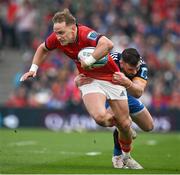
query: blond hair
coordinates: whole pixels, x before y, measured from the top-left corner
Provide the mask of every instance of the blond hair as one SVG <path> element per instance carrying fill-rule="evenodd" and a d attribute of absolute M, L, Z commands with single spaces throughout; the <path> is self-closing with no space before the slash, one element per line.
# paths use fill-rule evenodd
<path fill-rule="evenodd" d="M 67 9 L 65 9 L 61 12 L 59 12 L 55 13 L 54 17 L 52 19 L 53 23 L 59 23 L 64 22 L 68 25 L 72 24 L 76 24 L 76 19 L 71 13 L 69 10 L 70 9 L 65 8 Z"/>

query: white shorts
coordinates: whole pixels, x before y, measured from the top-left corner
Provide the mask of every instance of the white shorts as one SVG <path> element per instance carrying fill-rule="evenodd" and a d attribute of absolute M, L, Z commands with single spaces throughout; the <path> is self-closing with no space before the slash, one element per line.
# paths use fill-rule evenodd
<path fill-rule="evenodd" d="M 90 84 L 86 84 L 79 87 L 80 91 L 81 91 L 82 95 L 83 96 L 90 93 L 101 93 L 105 95 L 107 99 L 116 100 L 126 100 L 127 98 L 127 93 L 125 87 L 118 85 L 116 85 L 110 82 L 101 80 L 96 80 L 97 79 L 93 80 Z"/>

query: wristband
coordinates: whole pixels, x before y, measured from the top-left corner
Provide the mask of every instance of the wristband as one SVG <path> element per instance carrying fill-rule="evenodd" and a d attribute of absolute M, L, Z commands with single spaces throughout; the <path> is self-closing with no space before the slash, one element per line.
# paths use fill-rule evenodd
<path fill-rule="evenodd" d="M 91 55 L 85 59 L 83 59 L 83 60 L 87 66 L 90 66 L 97 61 L 97 60 Z"/>
<path fill-rule="evenodd" d="M 38 65 L 34 64 L 32 64 L 29 71 L 36 72 L 37 72 L 38 68 Z"/>

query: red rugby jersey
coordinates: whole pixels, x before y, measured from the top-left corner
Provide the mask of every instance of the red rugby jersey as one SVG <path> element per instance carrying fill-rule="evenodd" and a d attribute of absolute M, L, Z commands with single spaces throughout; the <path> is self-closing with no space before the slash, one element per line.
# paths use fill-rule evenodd
<path fill-rule="evenodd" d="M 48 50 L 59 49 L 72 59 L 75 63 L 80 73 L 82 73 L 89 77 L 91 77 L 97 79 L 109 81 L 112 81 L 112 77 L 113 73 L 119 71 L 119 69 L 118 67 L 113 60 L 109 54 L 108 56 L 108 60 L 107 64 L 103 66 L 98 68 L 94 68 L 90 70 L 83 70 L 85 69 L 81 68 L 81 65 L 78 59 L 78 54 L 80 50 L 86 47 L 96 47 L 97 43 L 99 39 L 102 35 L 101 35 L 97 33 L 93 30 L 92 29 L 82 25 L 77 25 L 78 31 L 77 38 L 76 42 L 66 45 L 67 46 L 62 46 L 59 41 L 58 41 L 54 32 L 46 39 L 45 44 Z"/>

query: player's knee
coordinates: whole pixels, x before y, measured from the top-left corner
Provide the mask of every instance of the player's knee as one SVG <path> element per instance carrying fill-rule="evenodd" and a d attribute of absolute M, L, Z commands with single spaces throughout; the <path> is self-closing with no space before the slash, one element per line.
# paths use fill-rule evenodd
<path fill-rule="evenodd" d="M 153 130 L 154 129 L 154 125 L 153 121 L 151 122 L 149 122 L 147 126 L 144 128 L 143 129 L 144 131 L 149 132 Z"/>
<path fill-rule="evenodd" d="M 131 124 L 132 123 L 130 119 L 125 119 L 127 120 L 124 120 L 120 123 L 120 127 L 122 131 L 126 132 L 130 130 Z"/>
<path fill-rule="evenodd" d="M 106 111 L 99 111 L 97 112 L 93 115 L 95 120 L 97 124 L 102 126 L 106 126 L 105 123 L 104 117 L 106 113 L 104 112 Z"/>

